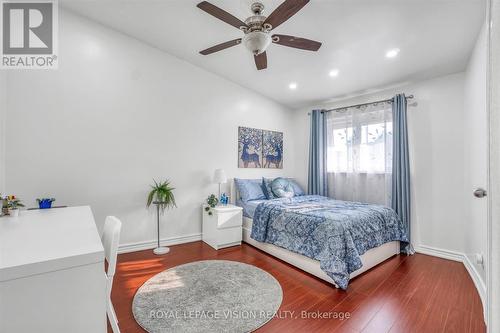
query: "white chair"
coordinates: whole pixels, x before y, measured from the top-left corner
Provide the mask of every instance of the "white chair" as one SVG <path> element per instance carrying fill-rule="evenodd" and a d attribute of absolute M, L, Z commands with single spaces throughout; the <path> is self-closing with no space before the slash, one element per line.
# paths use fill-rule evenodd
<path fill-rule="evenodd" d="M 107 216 L 105 222 L 102 237 L 102 241 L 106 260 L 108 264 L 106 275 L 107 277 L 107 315 L 114 333 L 120 333 L 118 322 L 111 300 L 111 293 L 114 275 L 116 268 L 117 254 L 122 222 L 114 216 Z"/>

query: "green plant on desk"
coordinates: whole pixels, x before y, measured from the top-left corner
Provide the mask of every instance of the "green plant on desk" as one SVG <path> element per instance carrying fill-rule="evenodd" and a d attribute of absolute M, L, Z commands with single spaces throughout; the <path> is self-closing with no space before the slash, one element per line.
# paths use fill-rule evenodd
<path fill-rule="evenodd" d="M 3 210 L 6 208 L 9 215 L 16 216 L 19 214 L 19 207 L 24 207 L 24 204 L 14 195 L 10 195 L 2 198 L 2 202 Z"/>

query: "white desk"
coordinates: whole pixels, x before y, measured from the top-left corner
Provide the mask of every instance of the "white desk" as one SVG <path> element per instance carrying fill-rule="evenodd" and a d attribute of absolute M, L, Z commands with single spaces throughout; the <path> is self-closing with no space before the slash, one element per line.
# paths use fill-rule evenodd
<path fill-rule="evenodd" d="M 19 217 L 0 217 L 0 332 L 11 332 L 22 333 L 26 332 L 55 333 L 62 332 L 106 333 L 106 283 L 104 269 L 104 250 L 89 206 L 42 210 L 22 211 Z"/>

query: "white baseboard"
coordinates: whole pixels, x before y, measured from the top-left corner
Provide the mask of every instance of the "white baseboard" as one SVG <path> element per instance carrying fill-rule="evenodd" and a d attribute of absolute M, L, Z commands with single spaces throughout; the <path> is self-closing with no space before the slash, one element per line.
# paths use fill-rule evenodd
<path fill-rule="evenodd" d="M 465 255 L 462 253 L 454 251 L 442 249 L 424 245 L 419 245 L 414 248 L 417 253 L 419 253 L 433 256 L 445 259 L 456 261 L 463 262 L 464 260 Z"/>
<path fill-rule="evenodd" d="M 477 289 L 483 304 L 483 308 L 485 313 L 486 313 L 486 307 L 485 309 L 486 299 L 486 286 L 478 271 L 477 270 L 476 266 L 471 262 L 468 256 L 464 255 L 464 262 L 463 262 Z"/>
<path fill-rule="evenodd" d="M 157 247 L 157 243 L 156 239 L 151 241 L 139 242 L 133 243 L 123 244 L 119 246 L 118 253 L 126 253 L 144 250 L 152 249 Z M 182 236 L 160 239 L 160 246 L 169 246 L 198 241 L 202 240 L 202 234 L 198 233 L 194 234 Z"/>
<path fill-rule="evenodd" d="M 424 245 L 420 245 L 415 247 L 415 251 L 418 253 L 429 255 L 441 258 L 457 261 L 463 263 L 473 282 L 477 290 L 482 302 L 484 312 L 485 320 L 486 321 L 487 308 L 486 307 L 486 287 L 484 282 L 479 273 L 474 265 L 470 260 L 464 253 L 448 250 L 433 247 Z"/>

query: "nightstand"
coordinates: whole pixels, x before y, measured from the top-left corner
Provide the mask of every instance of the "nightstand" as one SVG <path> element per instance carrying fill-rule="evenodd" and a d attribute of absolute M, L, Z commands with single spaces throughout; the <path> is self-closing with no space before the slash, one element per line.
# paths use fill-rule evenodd
<path fill-rule="evenodd" d="M 213 215 L 209 215 L 205 210 L 206 205 L 204 205 L 202 210 L 203 218 L 202 230 L 203 234 L 202 239 L 206 243 L 217 250 L 223 248 L 233 246 L 240 245 L 242 241 L 242 208 L 238 206 L 227 204 L 229 205 L 221 205 L 211 209 Z"/>

